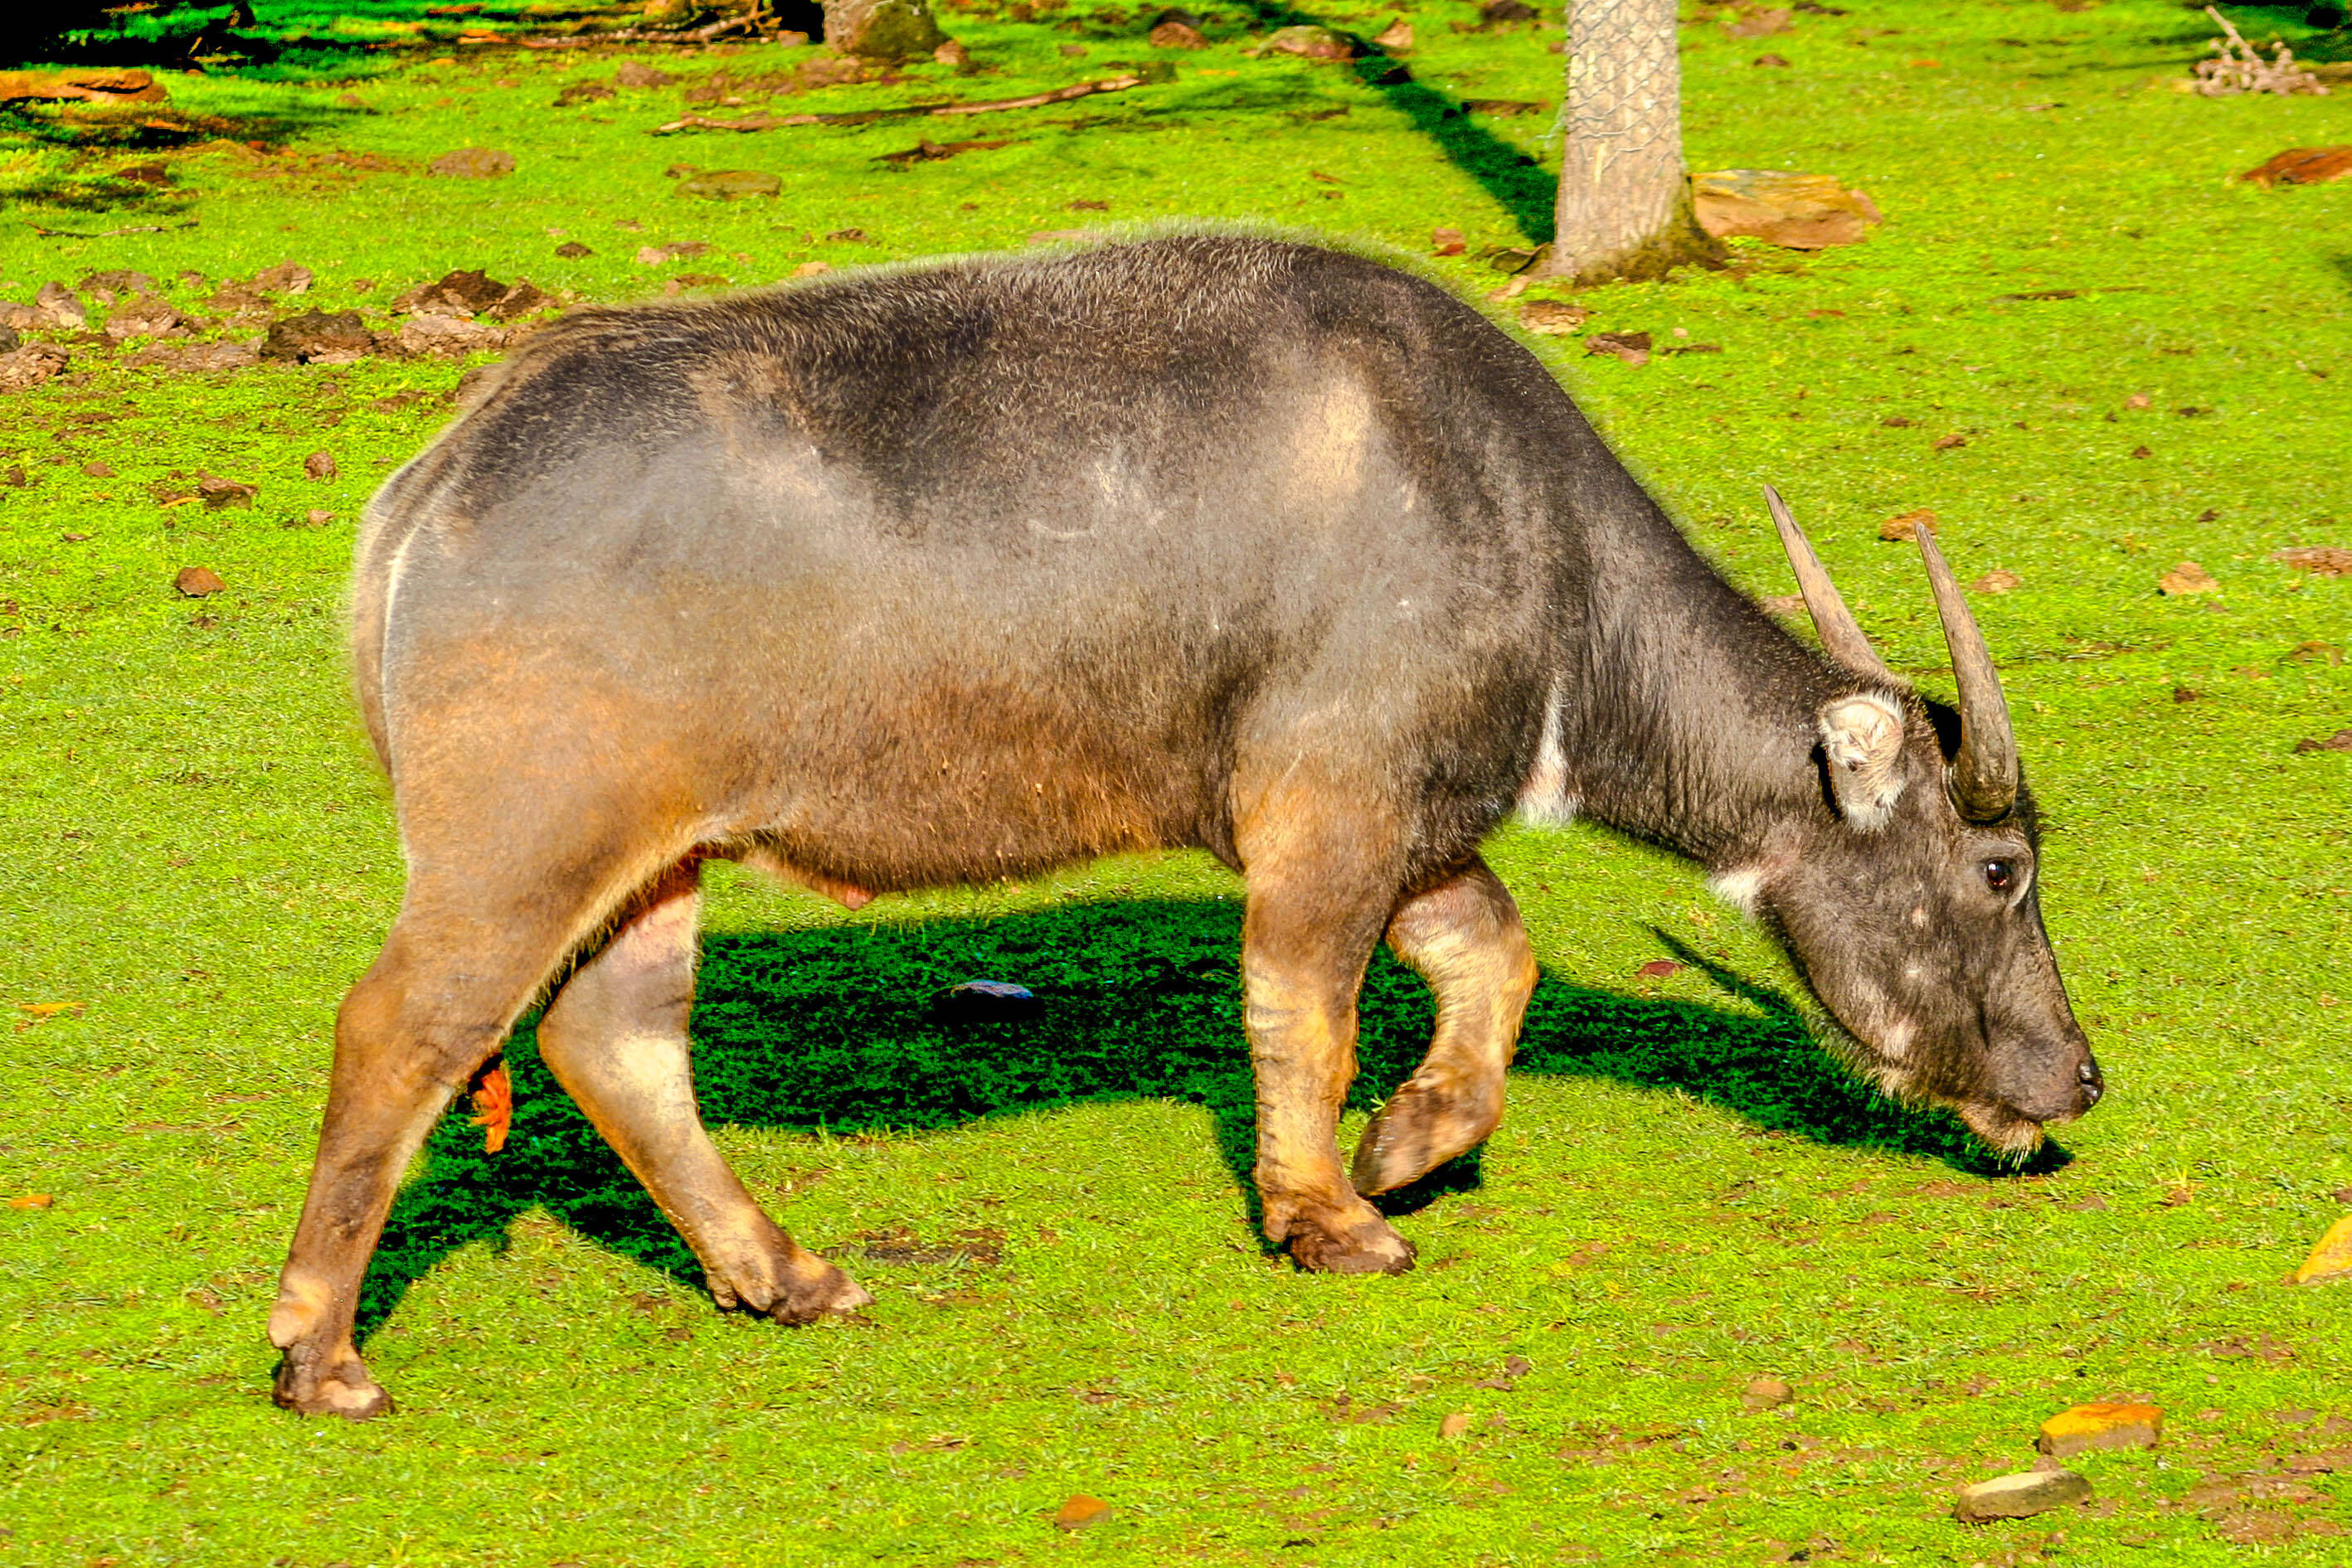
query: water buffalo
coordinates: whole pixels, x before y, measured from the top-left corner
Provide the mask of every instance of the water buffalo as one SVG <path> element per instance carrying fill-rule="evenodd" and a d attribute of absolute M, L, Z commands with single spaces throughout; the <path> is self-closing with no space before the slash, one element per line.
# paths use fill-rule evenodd
<path fill-rule="evenodd" d="M 352 634 L 360 708 L 394 793 L 408 882 L 383 953 L 343 1001 L 316 1168 L 270 1321 L 281 1405 L 360 1418 L 389 1407 L 352 1341 L 357 1291 L 406 1161 L 526 1008 L 554 988 L 537 1032 L 543 1059 L 695 1249 L 717 1301 L 798 1323 L 870 1299 L 771 1222 L 720 1158 L 699 1122 L 688 1062 L 700 862 L 732 858 L 856 904 L 877 894 L 1021 874 L 1114 851 L 1201 846 L 1246 878 L 1244 970 L 1265 1233 L 1307 1270 L 1399 1272 L 1414 1250 L 1368 1202 L 1487 1136 L 1537 967 L 1516 906 L 1477 849 L 1506 812 L 1587 817 L 1683 852 L 1780 936 L 1866 1072 L 1892 1092 L 1952 1106 L 1993 1145 L 2016 1151 L 2096 1101 L 2101 1080 L 2067 1003 L 2037 910 L 2036 826 L 1992 664 L 1931 538 L 1917 536 L 1955 661 L 1958 712 L 1920 698 L 1877 661 L 1784 509 L 1777 516 L 1828 656 L 1801 643 L 1708 568 L 1532 356 L 1444 289 L 1361 256 L 1263 236 L 1183 235 L 844 277 L 711 301 L 577 312 L 528 340 L 491 390 L 374 497 L 358 550 Z M 1382 936 L 1436 994 L 1434 1044 L 1344 1165 L 1336 1143 L 1367 958 Z"/>

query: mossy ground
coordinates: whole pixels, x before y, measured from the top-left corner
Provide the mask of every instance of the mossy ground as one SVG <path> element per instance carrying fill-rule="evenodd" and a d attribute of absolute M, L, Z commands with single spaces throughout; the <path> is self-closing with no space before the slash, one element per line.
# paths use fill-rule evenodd
<path fill-rule="evenodd" d="M 2289 544 L 2350 544 L 2352 185 L 2263 192 L 2228 180 L 2284 147 L 2347 141 L 2346 97 L 2204 100 L 2169 91 L 2209 31 L 2202 16 L 2147 0 L 2089 7 L 1853 0 L 1763 40 L 1684 30 L 1691 162 L 1832 172 L 1870 191 L 1891 222 L 1864 246 L 1808 256 L 1743 248 L 1737 270 L 1587 295 L 1601 329 L 1722 347 L 1633 367 L 1536 343 L 1712 557 L 1759 594 L 1790 588 L 1756 486 L 1780 484 L 1893 662 L 1938 689 L 1942 654 L 1913 552 L 1875 540 L 1879 518 L 1929 506 L 1963 579 L 2007 569 L 2021 585 L 1978 601 L 2046 809 L 2048 919 L 2112 1094 L 2030 1174 L 1999 1175 L 1940 1121 L 1872 1103 L 1809 1043 L 1786 967 L 1677 863 L 1591 831 L 1502 832 L 1491 858 L 1522 900 L 1546 969 L 1504 1132 L 1399 1207 L 1423 1267 L 1399 1281 L 1301 1278 L 1260 1251 L 1238 1163 L 1249 1114 L 1234 975 L 1238 885 L 1198 856 L 1132 858 L 1034 883 L 886 901 L 856 916 L 717 871 L 697 1062 L 719 1139 L 760 1197 L 877 1292 L 860 1323 L 797 1332 L 712 1312 L 674 1235 L 516 1040 L 516 1136 L 497 1157 L 454 1115 L 415 1171 L 370 1286 L 368 1355 L 404 1408 L 361 1428 L 275 1412 L 261 1324 L 306 1176 L 336 1001 L 385 931 L 401 881 L 386 798 L 348 712 L 338 613 L 354 516 L 372 484 L 448 416 L 446 361 L 177 376 L 80 351 L 75 374 L 0 406 L 0 459 L 30 479 L 0 494 L 0 993 L 16 1019 L 0 1092 L 0 1195 L 53 1194 L 53 1207 L 0 1210 L 0 1562 L 147 1563 L 1759 1563 L 1791 1549 L 1874 1563 L 2343 1561 L 2342 1478 L 2282 1473 L 2294 1458 L 2352 1447 L 2346 1290 L 2282 1284 L 2351 1182 L 2352 756 L 2290 747 L 2352 724 L 2352 671 L 2305 645 L 2352 646 L 2352 581 L 2298 578 L 2270 557 Z M 1465 288 L 1493 287 L 1475 252 L 1540 235 L 1558 30 L 1454 34 L 1471 6 L 1417 5 L 1412 90 L 1241 48 L 1264 18 L 1221 11 L 1174 80 L 1066 108 L 940 121 L 656 138 L 677 88 L 551 109 L 556 90 L 613 60 L 490 48 L 318 84 L 171 77 L 182 106 L 290 128 L 289 154 L 173 156 L 181 193 L 90 211 L 103 162 L 19 139 L 0 152 L 18 217 L 71 231 L 198 222 L 101 239 L 0 236 L 0 297 L 106 267 L 238 277 L 290 256 L 320 274 L 309 302 L 367 308 L 454 267 L 619 300 L 687 270 L 751 285 L 794 269 L 1023 244 L 1034 231 L 1168 214 L 1305 224 L 1422 249 L 1435 225 L 1465 232 Z M 1952 1486 L 2028 1465 L 2036 1422 L 2073 1402 L 2134 1396 L 2166 1407 L 2163 1449 L 2088 1457 L 2092 1509 L 1975 1530 L 1949 1521 Z M 1148 58 L 1136 26 L 1055 10 L 1031 25 L 949 7 L 987 75 L 828 89 L 794 108 L 1013 95 Z M 1376 967 L 1355 1124 L 1410 1066 L 1428 1019 L 1416 985 Z M 972 974 L 1031 983 L 1047 1003 L 1034 1026 L 940 1024 L 928 998 Z M 468 143 L 513 151 L 513 175 L 474 183 L 319 162 L 334 150 L 418 162 Z M 670 163 L 776 172 L 782 196 L 719 205 L 677 195 Z M 200 468 L 261 486 L 253 510 L 156 506 L 150 486 Z M 2159 598 L 2158 574 L 2191 557 L 2221 580 L 2215 595 Z M 891 172 L 917 136 L 1011 143 Z M 687 74 L 771 64 L 751 51 L 646 58 Z M 1793 1404 L 1748 1415 L 1738 1394 L 1759 1374 L 1790 1379 Z M 1048 1517 L 1076 1491 L 1116 1511 L 1068 1537 Z M 1546 114 L 1446 116 L 1461 98 L 1541 99 Z M 199 605 L 171 591 L 192 563 L 230 585 Z M 716 247 L 659 269 L 631 257 L 672 239 Z"/>

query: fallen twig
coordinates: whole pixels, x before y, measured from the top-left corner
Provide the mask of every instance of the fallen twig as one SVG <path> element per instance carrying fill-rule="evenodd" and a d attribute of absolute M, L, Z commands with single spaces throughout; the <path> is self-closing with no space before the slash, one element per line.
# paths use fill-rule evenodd
<path fill-rule="evenodd" d="M 52 229 L 26 221 L 26 226 L 34 231 L 37 236 L 45 238 L 55 237 L 101 238 L 138 233 L 168 232 L 197 227 L 199 220 L 192 219 L 184 223 L 171 225 L 152 225 L 122 226 L 95 233 Z"/>
<path fill-rule="evenodd" d="M 690 130 L 755 131 L 813 124 L 861 124 L 886 119 L 921 116 L 961 116 L 1039 107 L 1131 89 L 1143 83 L 1142 76 L 1128 75 L 1010 99 L 927 104 L 833 113 L 807 113 L 781 116 L 755 115 L 730 120 L 691 114 L 653 129 L 647 134 L 663 135 Z"/>

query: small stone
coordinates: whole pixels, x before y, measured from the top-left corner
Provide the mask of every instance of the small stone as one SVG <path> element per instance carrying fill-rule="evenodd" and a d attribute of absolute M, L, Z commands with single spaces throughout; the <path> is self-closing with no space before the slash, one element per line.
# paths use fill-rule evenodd
<path fill-rule="evenodd" d="M 295 296 L 307 292 L 314 282 L 314 275 L 310 269 L 289 260 L 257 273 L 252 280 L 252 287 L 265 294 Z"/>
<path fill-rule="evenodd" d="M 2352 1215 L 2339 1219 L 2325 1232 L 2307 1259 L 2295 1271 L 2293 1281 L 2297 1284 L 2316 1283 L 2352 1276 Z"/>
<path fill-rule="evenodd" d="M 361 316 L 355 311 L 327 313 L 314 309 L 272 323 L 259 350 L 261 359 L 329 364 L 354 362 L 373 350 L 374 342 Z"/>
<path fill-rule="evenodd" d="M 167 302 L 151 296 L 136 296 L 109 315 L 103 329 L 105 336 L 117 343 L 137 337 L 158 336 L 174 331 L 184 325 L 184 318 Z"/>
<path fill-rule="evenodd" d="M 303 465 L 306 476 L 313 480 L 329 480 L 338 476 L 338 465 L 331 454 L 322 450 L 306 455 Z"/>
<path fill-rule="evenodd" d="M 1937 517 L 1931 509 L 1923 507 L 1885 519 L 1878 528 L 1878 538 L 1884 542 L 1915 542 L 1918 529 L 1923 527 L 1932 535 L 1937 531 Z"/>
<path fill-rule="evenodd" d="M 1473 1421 L 1473 1414 L 1468 1411 L 1454 1411 L 1443 1417 L 1439 1430 L 1440 1437 L 1448 1439 L 1459 1437 L 1468 1430 Z"/>
<path fill-rule="evenodd" d="M 1569 335 L 1580 330 L 1594 313 L 1583 306 L 1554 300 L 1534 300 L 1523 306 L 1517 314 L 1520 324 L 1528 331 L 1548 335 Z"/>
<path fill-rule="evenodd" d="M 1759 1376 L 1748 1383 L 1741 1396 L 1743 1406 L 1751 1412 L 1759 1412 L 1789 1404 L 1794 1399 L 1793 1388 L 1785 1381 L 1778 1378 Z"/>
<path fill-rule="evenodd" d="M 1097 1523 L 1112 1511 L 1110 1504 L 1088 1494 L 1079 1493 L 1068 1498 L 1054 1516 L 1053 1523 L 1063 1531 L 1076 1531 Z"/>
<path fill-rule="evenodd" d="M 554 253 L 557 256 L 571 259 L 576 259 L 594 255 L 590 246 L 576 241 L 569 241 L 555 247 Z"/>
<path fill-rule="evenodd" d="M 1171 16 L 1153 26 L 1147 38 L 1152 47 L 1167 49 L 1197 49 L 1210 47 L 1210 42 L 1200 29 L 1195 19 L 1181 19 Z"/>
<path fill-rule="evenodd" d="M 1974 1484 L 1962 1491 L 1954 1510 L 1954 1516 L 1962 1522 L 1979 1523 L 1997 1519 L 2030 1517 L 2089 1498 L 2093 1490 L 2088 1480 L 2078 1473 L 2061 1469 L 2048 1472 L 2021 1472 Z"/>
<path fill-rule="evenodd" d="M 2161 594 L 2171 597 L 2195 596 L 2218 591 L 2221 585 L 2197 562 L 2184 559 L 2159 578 L 2158 588 Z"/>
<path fill-rule="evenodd" d="M 1042 1005 L 1031 990 L 1016 984 L 980 979 L 960 983 L 940 996 L 934 1009 L 940 1016 L 961 1021 L 1002 1021 L 1032 1018 L 1042 1010 Z"/>
<path fill-rule="evenodd" d="M 258 486 L 199 471 L 196 485 L 197 495 L 207 510 L 217 510 L 232 507 L 251 507 L 258 492 Z"/>
<path fill-rule="evenodd" d="M 79 329 L 87 325 L 87 312 L 78 297 L 62 284 L 53 281 L 42 285 L 36 297 L 35 308 L 51 326 L 63 329 Z"/>
<path fill-rule="evenodd" d="M 928 0 L 830 0 L 824 6 L 824 37 L 828 46 L 843 54 L 870 59 L 894 59 L 929 55 L 947 40 L 933 16 Z"/>
<path fill-rule="evenodd" d="M 20 392 L 39 384 L 62 371 L 70 361 L 67 352 L 47 344 L 34 342 L 0 354 L 0 392 Z"/>
<path fill-rule="evenodd" d="M 199 598 L 214 595 L 225 591 L 226 584 L 216 573 L 205 567 L 187 567 L 176 573 L 173 584 L 175 591 L 184 597 Z"/>
<path fill-rule="evenodd" d="M 516 166 L 514 155 L 502 150 L 478 148 L 462 148 L 441 155 L 428 165 L 428 172 L 436 175 L 469 178 L 488 178 L 501 176 L 512 172 Z"/>
<path fill-rule="evenodd" d="M 1355 45 L 1347 36 L 1329 28 L 1318 26 L 1294 26 L 1280 28 L 1268 37 L 1254 54 L 1280 53 L 1318 62 L 1344 61 L 1355 57 Z"/>
<path fill-rule="evenodd" d="M 2163 1419 L 2160 1407 L 2148 1404 L 2095 1403 L 2072 1407 L 2042 1421 L 2036 1447 L 2041 1453 L 2060 1459 L 2092 1449 L 2155 1447 L 2161 1440 Z"/>

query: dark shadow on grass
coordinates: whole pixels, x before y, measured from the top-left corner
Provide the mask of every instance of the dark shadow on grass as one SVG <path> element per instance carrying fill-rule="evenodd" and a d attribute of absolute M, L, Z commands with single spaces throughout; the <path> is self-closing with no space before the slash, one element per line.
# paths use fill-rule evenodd
<path fill-rule="evenodd" d="M 1217 1154 L 1246 1191 L 1255 1134 L 1252 1081 L 1240 1018 L 1238 902 L 1143 900 L 1074 904 L 1013 917 L 714 936 L 707 943 L 694 1026 L 695 1073 L 707 1122 L 839 1134 L 953 1128 L 981 1118 L 1097 1100 L 1172 1099 L 1207 1109 Z M 1790 1000 L 1660 936 L 1675 958 L 1710 978 L 1735 1005 L 1630 996 L 1544 977 L 1529 1007 L 1516 1072 L 1588 1078 L 1687 1093 L 1729 1109 L 1762 1131 L 1834 1145 L 1883 1147 L 1989 1176 L 2000 1172 L 1949 1118 L 1904 1111 L 1856 1082 L 1822 1051 Z M 508 1045 L 516 1110 L 507 1150 L 491 1157 L 462 1114 L 448 1116 L 428 1142 L 425 1170 L 402 1191 L 362 1295 L 362 1330 L 383 1322 L 410 1285 L 452 1250 L 479 1240 L 502 1248 L 513 1218 L 540 1207 L 610 1249 L 699 1287 L 700 1271 L 689 1250 L 540 1062 L 528 1025 Z M 1434 1016 L 1425 987 L 1382 951 L 1370 965 L 1361 1001 L 1360 1070 L 1349 1104 L 1368 1110 L 1412 1071 L 1426 1049 Z M 975 977 L 1020 982 L 1041 998 L 1039 1014 L 1024 1021 L 960 1021 L 939 1016 L 934 998 Z M 1479 1185 L 1476 1150 L 1381 1202 L 1393 1214 Z"/>

